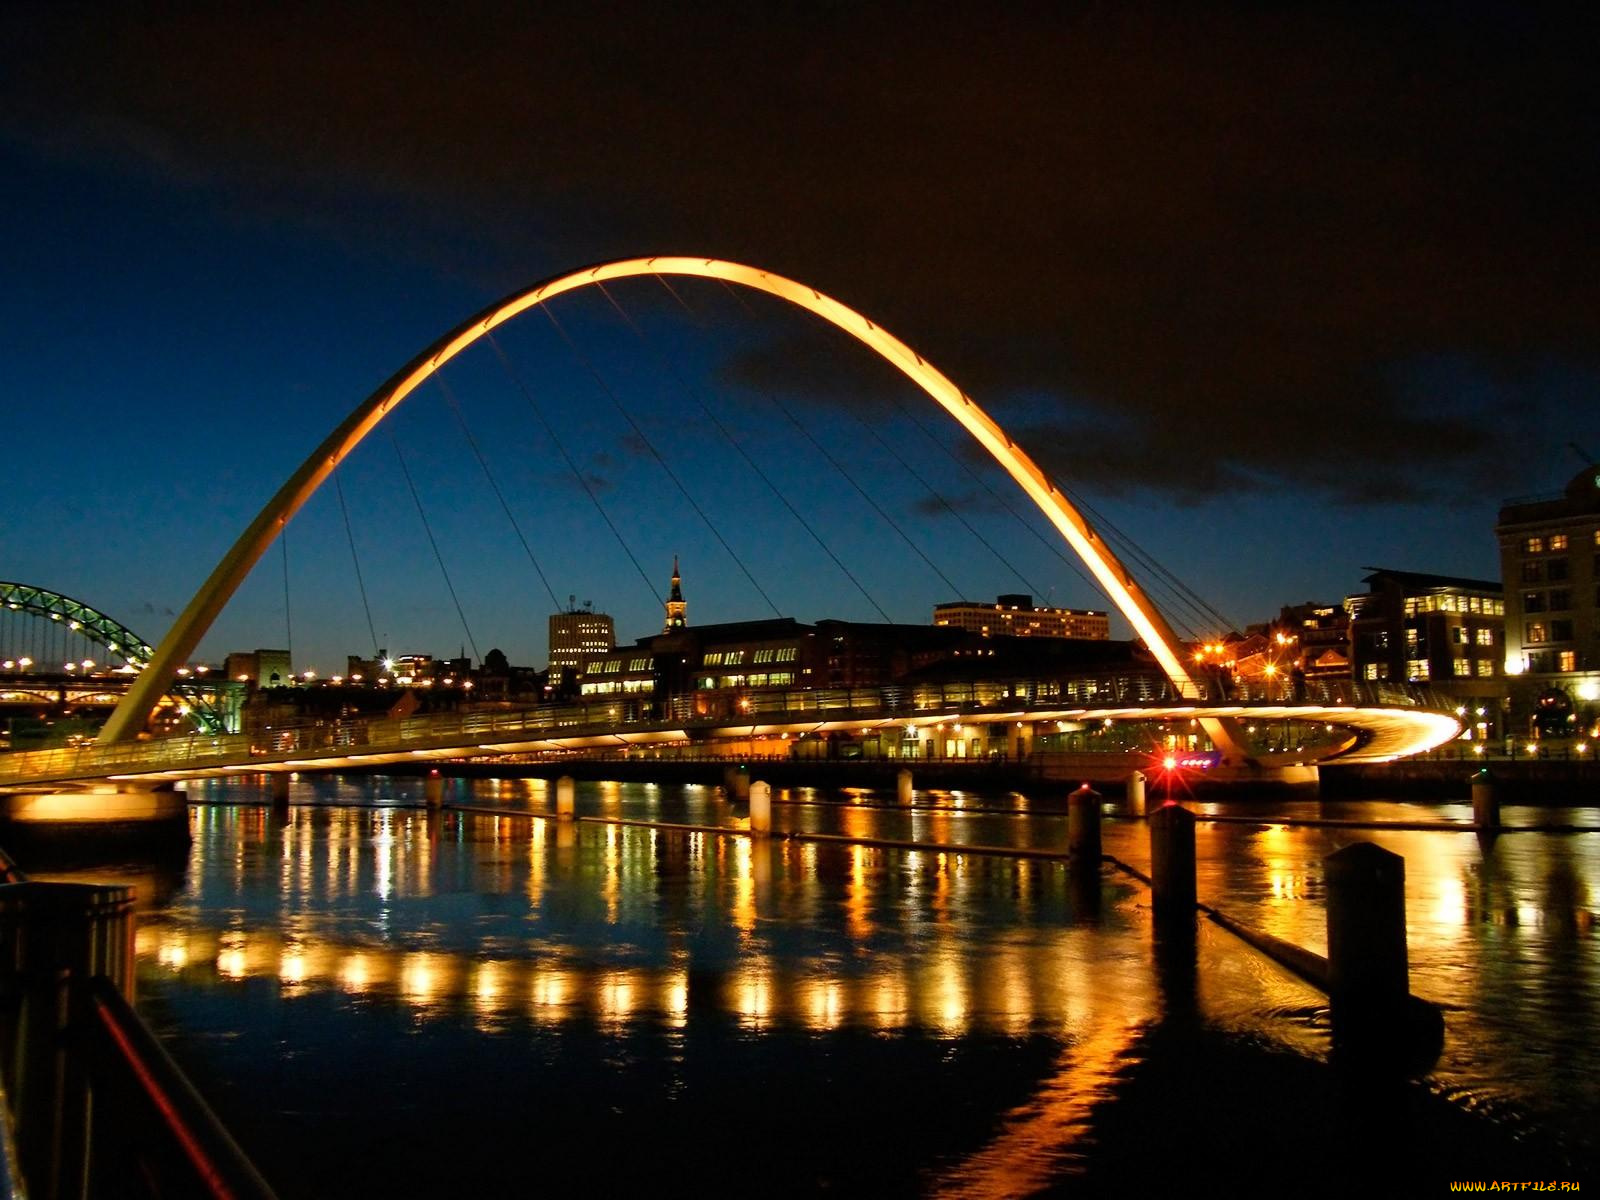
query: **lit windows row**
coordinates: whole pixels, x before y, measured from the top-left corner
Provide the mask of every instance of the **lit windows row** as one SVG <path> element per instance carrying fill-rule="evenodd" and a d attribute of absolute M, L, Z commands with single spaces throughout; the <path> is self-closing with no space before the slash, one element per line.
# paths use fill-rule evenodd
<path fill-rule="evenodd" d="M 618 693 L 631 694 L 650 692 L 654 690 L 654 681 L 650 679 L 627 679 L 623 680 L 605 680 L 597 682 L 586 682 L 581 685 L 580 692 L 582 696 L 609 695 Z"/>
<path fill-rule="evenodd" d="M 742 649 L 736 650 L 707 652 L 702 659 L 702 666 L 734 666 L 743 665 L 747 660 L 747 654 L 752 665 L 766 664 L 776 662 L 793 662 L 797 660 L 798 647 L 794 646 L 760 648 L 752 652 Z"/>
<path fill-rule="evenodd" d="M 1530 536 L 1524 540 L 1523 547 L 1524 553 L 1533 554 L 1548 552 L 1560 552 L 1568 549 L 1569 541 L 1568 535 L 1564 533 L 1551 533 L 1553 534 Z M 1600 546 L 1600 529 L 1595 532 L 1596 544 Z"/>
<path fill-rule="evenodd" d="M 1501 598 L 1482 596 L 1461 596 L 1445 594 L 1408 597 L 1405 602 L 1405 614 L 1409 616 L 1438 611 L 1500 616 L 1504 615 L 1504 602 Z"/>
<path fill-rule="evenodd" d="M 714 676 L 705 674 L 696 678 L 696 687 L 700 690 L 708 690 L 750 687 L 756 688 L 767 687 L 783 687 L 794 686 L 795 676 L 793 672 L 763 672 L 759 673 Z"/>
<path fill-rule="evenodd" d="M 1552 534 L 1529 536 L 1523 540 L 1523 552 L 1529 554 L 1536 554 L 1548 552 L 1563 552 L 1569 548 L 1569 536 L 1564 533 L 1550 533 Z M 1590 533 L 1591 544 L 1600 549 L 1600 527 Z"/>
<path fill-rule="evenodd" d="M 1573 637 L 1573 624 L 1570 620 L 1559 619 L 1546 622 L 1527 622 L 1525 628 L 1525 642 L 1530 643 L 1557 642 L 1570 641 Z"/>

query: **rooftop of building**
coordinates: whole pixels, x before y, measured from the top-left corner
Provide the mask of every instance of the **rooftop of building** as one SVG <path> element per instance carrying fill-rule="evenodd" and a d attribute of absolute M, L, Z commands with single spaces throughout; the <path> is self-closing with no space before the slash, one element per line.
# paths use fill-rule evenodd
<path fill-rule="evenodd" d="M 959 600 L 935 603 L 934 612 L 963 608 L 982 608 L 988 610 L 1009 610 L 1055 614 L 1104 617 L 1108 615 L 1106 611 L 1098 610 L 1063 608 L 1035 605 L 1031 594 L 1001 594 L 994 601 L 982 600 Z"/>
<path fill-rule="evenodd" d="M 1457 590 L 1498 595 L 1503 593 L 1502 582 L 1375 567 L 1364 568 L 1371 573 L 1363 578 L 1363 582 L 1372 585 L 1384 580 L 1390 580 L 1406 592 L 1423 592 L 1447 590 Z"/>
<path fill-rule="evenodd" d="M 1499 528 L 1529 523 L 1600 514 L 1600 464 L 1591 463 L 1574 475 L 1562 492 L 1554 494 L 1516 497 L 1504 501 L 1499 516 Z"/>

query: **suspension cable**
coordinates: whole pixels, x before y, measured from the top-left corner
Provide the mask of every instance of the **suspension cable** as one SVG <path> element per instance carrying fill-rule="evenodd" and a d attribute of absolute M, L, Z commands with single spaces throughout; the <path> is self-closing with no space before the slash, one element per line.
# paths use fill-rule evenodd
<path fill-rule="evenodd" d="M 764 398 L 774 405 L 806 440 L 890 527 L 900 538 L 941 580 L 952 595 L 961 596 L 961 591 L 938 566 L 909 536 L 900 525 L 865 490 L 861 485 L 821 443 L 774 393 L 762 392 Z M 753 315 L 752 311 L 726 281 L 719 281 L 747 314 Z"/>
<path fill-rule="evenodd" d="M 353 529 L 340 479 L 339 469 L 333 471 L 333 480 L 346 531 L 366 620 L 374 651 L 375 658 L 381 658 L 381 650 L 379 646 L 355 541 L 353 534 Z"/>
<path fill-rule="evenodd" d="M 493 474 L 467 421 L 455 394 L 446 382 L 442 371 L 435 371 L 433 377 L 455 416 L 470 447 L 525 552 L 529 561 L 549 595 L 554 611 L 560 611 L 561 606 L 552 587 Z"/>
<path fill-rule="evenodd" d="M 521 393 L 548 436 L 555 445 L 572 474 L 643 581 L 658 605 L 664 604 L 662 596 L 600 501 L 592 486 L 574 460 L 546 417 L 542 409 L 491 332 L 486 332 L 484 336 L 494 351 L 504 372 Z"/>
<path fill-rule="evenodd" d="M 390 438 L 406 482 L 449 593 L 476 661 L 483 661 L 468 623 L 429 522 L 397 438 L 390 428 Z"/>
<path fill-rule="evenodd" d="M 918 483 L 952 516 L 957 520 L 968 533 L 1034 594 L 1039 594 L 1040 589 L 1025 576 L 1022 571 L 976 530 L 964 516 L 869 423 L 852 413 L 858 425 L 863 429 L 895 460 L 898 465 Z"/>
<path fill-rule="evenodd" d="M 1083 564 L 1065 552 L 1058 541 L 1046 537 L 1017 508 L 1007 496 L 1001 493 L 927 426 L 921 418 L 897 400 L 898 405 L 925 437 L 940 449 L 1028 532 L 1097 593 L 1101 591 L 1100 585 L 1085 570 Z M 1150 582 L 1178 609 L 1191 616 L 1201 616 L 1203 625 L 1210 622 L 1192 601 L 1186 599 L 1165 579 L 1172 574 L 1134 545 L 1133 552 L 1148 562 L 1157 574 Z M 1131 544 L 1130 540 L 1076 495 L 1058 483 L 1058 487 L 1077 505 L 1094 518 L 1097 527 L 1102 525 L 1119 542 Z M 1199 640 L 1199 630 L 1184 616 L 1179 616 L 1168 608 L 1165 614 L 1178 631 L 1193 640 Z M 1216 615 L 1212 609 L 1213 618 L 1227 625 L 1226 619 Z"/>
<path fill-rule="evenodd" d="M 719 433 L 747 464 L 849 581 L 887 624 L 893 620 L 860 581 L 841 560 L 811 524 L 789 500 L 718 418 L 697 391 L 691 391 L 697 404 Z M 686 302 L 665 276 L 657 274 L 653 277 L 668 291 L 701 330 L 705 328 L 699 316 Z M 673 364 L 661 357 L 667 369 L 685 390 L 689 390 Z"/>
<path fill-rule="evenodd" d="M 691 388 L 675 365 L 651 343 L 633 317 L 622 308 L 605 284 L 601 282 L 597 287 L 619 316 L 633 331 L 641 344 L 654 358 L 659 368 L 672 378 L 681 392 L 691 397 L 699 409 L 723 439 L 743 460 L 755 474 L 886 622 L 891 621 L 887 614 L 860 582 L 838 558 L 814 528 L 783 494 L 711 409 L 697 389 Z M 664 277 L 657 275 L 656 279 L 672 293 L 671 286 Z M 674 293 L 680 304 L 683 300 Z"/>
<path fill-rule="evenodd" d="M 291 674 L 293 667 L 292 623 L 290 601 L 290 580 L 287 541 L 287 522 L 280 527 L 279 537 L 282 559 L 282 566 L 286 638 L 286 651 L 289 657 Z"/>
<path fill-rule="evenodd" d="M 738 567 L 776 617 L 782 617 L 782 612 L 758 582 L 740 557 L 732 548 L 714 522 L 690 493 L 680 478 L 671 468 L 627 408 L 622 405 L 615 392 L 606 382 L 591 360 L 576 344 L 548 304 L 541 303 L 539 307 L 571 351 L 643 444 L 695 513 Z"/>

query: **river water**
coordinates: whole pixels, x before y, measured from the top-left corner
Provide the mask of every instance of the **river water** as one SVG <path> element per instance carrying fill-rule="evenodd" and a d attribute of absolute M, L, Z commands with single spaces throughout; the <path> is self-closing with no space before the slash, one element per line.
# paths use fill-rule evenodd
<path fill-rule="evenodd" d="M 959 851 L 964 846 L 1060 847 L 1066 841 L 1062 799 L 920 791 L 910 810 L 870 791 L 777 793 L 776 829 L 944 844 L 946 851 L 735 837 L 624 824 L 531 819 L 554 810 L 550 785 L 536 780 L 458 782 L 448 800 L 473 811 L 426 812 L 416 779 L 298 780 L 287 817 L 273 816 L 252 780 L 190 785 L 192 842 L 182 860 L 88 873 L 139 888 L 138 1005 L 284 1197 L 339 1195 L 680 1194 L 1103 1195 L 1210 1180 L 1242 1193 L 1400 1188 L 1391 1156 L 1413 1163 L 1403 1188 L 1499 1175 L 1573 1181 L 1592 1172 L 1600 1101 L 1600 833 L 1473 833 L 1286 826 L 1287 817 L 1468 820 L 1466 806 L 1354 802 L 1192 806 L 1251 822 L 1198 824 L 1199 898 L 1261 929 L 1319 952 L 1324 950 L 1322 857 L 1364 839 L 1405 856 L 1412 990 L 1446 1009 L 1445 1052 L 1422 1082 L 1361 1093 L 1329 1069 L 1326 998 L 1206 921 L 1192 943 L 1156 946 L 1145 886 L 1110 866 L 1087 880 L 1058 862 Z M 748 814 L 712 787 L 580 783 L 579 816 L 742 828 Z M 1104 851 L 1141 870 L 1150 858 L 1143 824 L 1109 820 Z M 1560 820 L 1600 827 L 1592 809 L 1505 809 L 1507 824 Z"/>

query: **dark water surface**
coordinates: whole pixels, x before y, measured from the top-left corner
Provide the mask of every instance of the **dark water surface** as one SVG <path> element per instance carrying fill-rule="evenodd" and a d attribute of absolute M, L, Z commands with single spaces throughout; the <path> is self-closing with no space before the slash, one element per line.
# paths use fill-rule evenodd
<path fill-rule="evenodd" d="M 1356 1095 L 1328 1069 L 1325 998 L 1204 921 L 1193 943 L 1155 949 L 1144 886 L 1109 868 L 1084 882 L 1059 863 L 950 851 L 889 849 L 529 819 L 554 807 L 548 784 L 521 779 L 457 784 L 451 801 L 504 811 L 425 813 L 417 780 L 301 780 L 287 819 L 272 816 L 249 781 L 191 786 L 193 845 L 176 878 L 153 870 L 124 877 L 140 887 L 139 1005 L 282 1195 L 777 1194 L 1099 1194 L 1211 1181 L 1245 1195 L 1384 1187 L 1393 1153 L 1410 1154 L 1416 1179 L 1448 1191 L 1446 1178 L 1490 1178 L 1500 1165 L 1570 1180 L 1591 1168 L 1600 1095 L 1600 834 L 1506 834 L 1487 846 L 1471 834 L 1284 827 L 1284 816 L 1465 817 L 1457 808 L 1351 802 L 1244 809 L 1261 823 L 1198 826 L 1200 897 L 1284 939 L 1323 949 L 1321 857 L 1354 840 L 1372 840 L 1406 857 L 1413 990 L 1447 1007 L 1445 1055 L 1422 1086 Z M 867 792 L 828 796 L 795 790 L 774 807 L 779 829 L 986 846 L 1061 846 L 1066 838 L 1060 800 L 922 792 L 909 812 Z M 579 815 L 741 827 L 748 814 L 712 788 L 580 783 Z M 1143 825 L 1108 822 L 1105 852 L 1141 868 L 1149 862 Z M 1265 1178 L 1314 1159 L 1330 1165 L 1304 1179 Z M 1552 813 L 1505 809 L 1509 823 Z"/>

